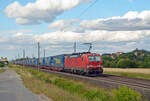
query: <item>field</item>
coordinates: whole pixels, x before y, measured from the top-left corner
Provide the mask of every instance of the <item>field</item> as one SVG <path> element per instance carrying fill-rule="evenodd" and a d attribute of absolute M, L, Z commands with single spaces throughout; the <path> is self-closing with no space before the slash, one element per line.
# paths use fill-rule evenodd
<path fill-rule="evenodd" d="M 40 95 L 43 94 L 48 97 L 52 99 L 54 100 L 52 101 L 129 101 L 129 99 L 133 101 L 148 101 L 141 98 L 141 94 L 138 92 L 126 87 L 127 86 L 119 87 L 119 89 L 108 89 L 104 88 L 96 87 L 90 84 L 86 84 L 82 82 L 68 79 L 54 75 L 40 71 L 39 73 L 37 69 L 22 68 L 21 66 L 17 66 L 11 65 L 9 67 L 15 70 L 21 77 L 22 78 L 25 85 L 28 88 L 33 92 Z M 122 96 L 123 95 L 125 96 Z"/>
<path fill-rule="evenodd" d="M 109 74 L 117 75 L 122 76 L 136 78 L 149 79 L 150 81 L 150 69 L 146 69 L 134 68 L 130 69 L 132 68 L 120 69 L 122 68 L 104 68 L 104 73 Z"/>

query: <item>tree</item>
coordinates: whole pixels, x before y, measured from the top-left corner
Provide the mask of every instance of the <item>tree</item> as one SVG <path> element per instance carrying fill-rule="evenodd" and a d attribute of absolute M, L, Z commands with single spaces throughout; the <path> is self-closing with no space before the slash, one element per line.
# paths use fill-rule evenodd
<path fill-rule="evenodd" d="M 115 68 L 116 68 L 116 65 L 117 63 L 113 61 L 110 63 L 110 67 Z"/>
<path fill-rule="evenodd" d="M 103 56 L 103 60 L 106 61 L 112 61 L 113 59 L 112 58 L 107 56 Z"/>
<path fill-rule="evenodd" d="M 137 63 L 136 64 L 138 68 L 144 68 L 144 62 L 139 60 L 135 62 Z"/>
<path fill-rule="evenodd" d="M 149 56 L 145 58 L 144 63 L 144 67 L 149 68 L 150 68 L 150 56 Z"/>
<path fill-rule="evenodd" d="M 4 67 L 4 63 L 2 62 L 0 62 L 0 67 Z"/>
<path fill-rule="evenodd" d="M 110 67 L 110 62 L 106 61 L 103 61 L 103 66 L 107 68 L 108 67 Z"/>
<path fill-rule="evenodd" d="M 134 61 L 127 59 L 120 59 L 117 64 L 117 67 L 122 68 L 135 68 L 136 67 L 136 63 L 135 65 Z"/>

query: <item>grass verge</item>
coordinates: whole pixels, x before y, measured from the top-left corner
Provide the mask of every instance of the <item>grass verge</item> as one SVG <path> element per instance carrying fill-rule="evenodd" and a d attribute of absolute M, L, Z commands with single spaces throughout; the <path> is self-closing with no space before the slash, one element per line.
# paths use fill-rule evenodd
<path fill-rule="evenodd" d="M 13 68 L 21 77 L 26 87 L 33 91 L 34 93 L 39 94 L 43 94 L 50 98 L 51 98 L 55 101 L 143 101 L 145 100 L 141 100 L 141 94 L 139 93 L 138 92 L 126 87 L 119 87 L 119 89 L 111 90 L 106 89 L 102 88 L 94 87 L 84 83 L 64 78 L 58 76 L 43 72 L 42 71 L 38 72 L 37 70 L 28 68 L 24 68 L 20 66 L 9 65 L 9 67 Z M 126 92 L 123 91 L 125 90 Z M 127 99 L 124 99 L 125 98 Z"/>
<path fill-rule="evenodd" d="M 5 72 L 7 70 L 5 69 L 0 69 L 0 73 Z"/>
<path fill-rule="evenodd" d="M 110 74 L 120 76 L 128 77 L 135 78 L 146 79 L 150 80 L 150 74 L 146 74 L 136 73 L 132 73 L 118 72 L 110 72 L 106 71 L 103 73 L 108 74 Z"/>

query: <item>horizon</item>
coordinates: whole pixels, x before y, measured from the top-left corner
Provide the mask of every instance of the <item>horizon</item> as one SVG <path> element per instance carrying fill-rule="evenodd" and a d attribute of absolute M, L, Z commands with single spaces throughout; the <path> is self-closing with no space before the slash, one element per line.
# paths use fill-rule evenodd
<path fill-rule="evenodd" d="M 146 0 L 111 0 L 112 1 L 104 0 L 56 0 L 58 1 L 50 0 L 10 0 L 6 1 L 4 0 L 0 0 L 0 36 L 1 36 L 0 43 L 0 51 L 1 49 L 0 57 L 8 57 L 9 61 L 17 57 L 22 57 L 23 51 L 24 49 L 26 52 L 26 56 L 31 57 L 37 57 L 37 42 L 40 42 L 41 46 L 41 51 L 39 52 L 43 55 L 43 50 L 46 49 L 46 56 L 51 56 L 55 55 L 73 53 L 73 43 L 77 41 L 77 50 L 81 52 L 88 50 L 88 46 L 83 45 L 83 43 L 92 42 L 93 44 L 93 48 L 91 52 L 103 54 L 104 53 L 129 52 L 137 48 L 146 50 L 150 52 L 150 46 L 148 45 L 150 37 L 150 9 L 149 5 L 150 1 Z"/>

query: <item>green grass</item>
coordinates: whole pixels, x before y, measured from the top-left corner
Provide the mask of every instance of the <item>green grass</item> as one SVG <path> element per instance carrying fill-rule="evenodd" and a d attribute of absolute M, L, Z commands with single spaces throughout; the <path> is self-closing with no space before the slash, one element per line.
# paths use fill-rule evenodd
<path fill-rule="evenodd" d="M 145 100 L 141 100 L 141 94 L 139 93 L 138 92 L 126 87 L 120 87 L 118 88 L 120 89 L 110 90 L 103 88 L 95 87 L 91 85 L 83 83 L 83 82 L 71 80 L 47 73 L 41 71 L 39 72 L 35 69 L 24 68 L 20 66 L 9 65 L 9 67 L 14 69 L 22 78 L 26 87 L 30 89 L 33 92 L 37 94 L 43 94 L 50 98 L 51 98 L 55 101 L 128 101 L 123 99 L 125 98 L 128 99 L 135 99 L 130 101 L 143 101 Z M 123 91 L 125 90 L 126 92 Z M 119 96 L 121 97 L 116 97 Z M 121 99 L 123 100 L 120 100 Z"/>
<path fill-rule="evenodd" d="M 0 69 L 0 73 L 5 72 L 7 70 L 5 69 Z"/>
<path fill-rule="evenodd" d="M 121 76 L 135 78 L 146 79 L 150 80 L 150 74 L 146 74 L 138 73 L 132 73 L 118 72 L 104 72 L 105 74 L 109 74 Z"/>
<path fill-rule="evenodd" d="M 4 67 L 5 66 L 3 62 L 2 64 L 0 61 L 0 67 Z"/>
<path fill-rule="evenodd" d="M 119 90 L 115 90 L 113 91 L 114 93 L 114 100 L 117 101 L 141 101 L 141 97 L 140 93 L 137 92 L 131 89 L 126 87 L 126 86 L 122 87 L 119 87 Z"/>

